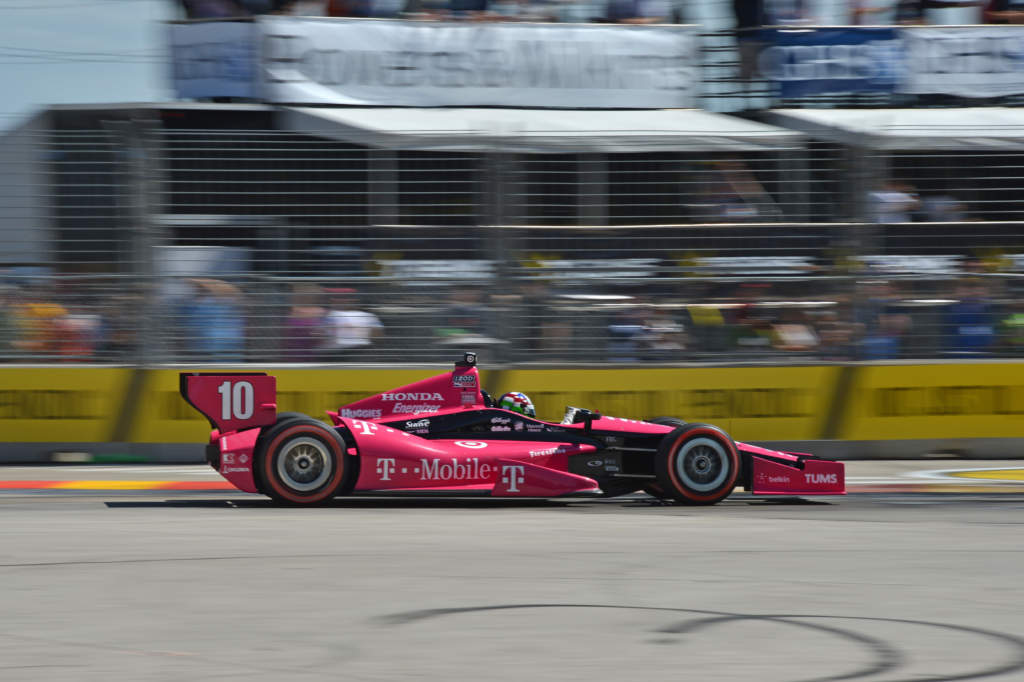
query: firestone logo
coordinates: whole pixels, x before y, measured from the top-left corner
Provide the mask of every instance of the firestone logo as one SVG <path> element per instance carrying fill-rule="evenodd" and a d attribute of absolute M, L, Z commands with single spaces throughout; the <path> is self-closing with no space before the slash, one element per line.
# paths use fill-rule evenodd
<path fill-rule="evenodd" d="M 529 451 L 529 457 L 538 457 L 550 455 L 559 454 L 566 452 L 570 452 L 574 449 L 570 446 L 560 445 L 559 446 L 536 450 Z"/>
<path fill-rule="evenodd" d="M 411 392 L 407 393 L 385 393 L 381 396 L 383 401 L 389 402 L 406 401 L 443 401 L 444 399 L 440 393 L 418 392 Z"/>

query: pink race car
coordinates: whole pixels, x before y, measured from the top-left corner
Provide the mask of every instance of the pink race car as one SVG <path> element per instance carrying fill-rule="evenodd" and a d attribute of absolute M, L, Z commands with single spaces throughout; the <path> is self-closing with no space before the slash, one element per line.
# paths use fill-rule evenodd
<path fill-rule="evenodd" d="M 715 426 L 662 417 L 644 421 L 611 417 L 570 406 L 560 424 L 537 419 L 523 394 L 507 394 L 499 404 L 481 389 L 475 354 L 466 353 L 450 372 L 372 396 L 329 412 L 333 427 L 301 414 L 276 412 L 276 378 L 262 373 L 181 373 L 180 394 L 209 420 L 213 428 L 207 450 L 207 461 L 241 491 L 262 493 L 283 504 L 316 504 L 355 492 L 482 494 L 501 497 L 612 496 L 640 491 L 686 504 L 709 505 L 723 500 L 739 485 L 757 495 L 844 495 L 844 464 L 803 454 L 787 453 L 736 442 Z"/>

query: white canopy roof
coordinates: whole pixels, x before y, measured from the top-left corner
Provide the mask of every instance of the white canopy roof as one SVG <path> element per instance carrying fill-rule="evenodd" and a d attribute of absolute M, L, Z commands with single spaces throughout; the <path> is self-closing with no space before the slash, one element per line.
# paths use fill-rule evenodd
<path fill-rule="evenodd" d="M 769 112 L 765 117 L 770 123 L 803 132 L 815 138 L 830 140 L 843 144 L 882 150 L 1024 150 L 1024 109 L 994 107 L 990 108 L 905 109 L 780 109 Z"/>
<path fill-rule="evenodd" d="M 415 150 L 474 151 L 497 150 L 536 152 L 749 151 L 771 151 L 802 147 L 804 136 L 797 132 L 729 116 L 691 109 L 631 110 L 571 110 L 471 108 L 333 108 L 287 107 L 279 110 L 277 128 L 376 147 Z"/>

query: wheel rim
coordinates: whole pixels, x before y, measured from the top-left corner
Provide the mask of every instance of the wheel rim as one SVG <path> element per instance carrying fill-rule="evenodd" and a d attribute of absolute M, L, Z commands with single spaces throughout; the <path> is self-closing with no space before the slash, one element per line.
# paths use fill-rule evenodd
<path fill-rule="evenodd" d="M 686 442 L 680 449 L 675 458 L 675 470 L 680 481 L 689 489 L 699 492 L 706 492 L 714 490 L 722 485 L 728 477 L 731 466 L 729 454 L 720 442 L 714 439 L 701 437 Z"/>
<path fill-rule="evenodd" d="M 284 485 L 296 491 L 305 492 L 314 490 L 321 486 L 330 478 L 333 468 L 331 456 L 325 444 L 316 438 L 308 437 L 299 437 L 286 442 L 277 459 L 276 469 L 279 478 Z"/>

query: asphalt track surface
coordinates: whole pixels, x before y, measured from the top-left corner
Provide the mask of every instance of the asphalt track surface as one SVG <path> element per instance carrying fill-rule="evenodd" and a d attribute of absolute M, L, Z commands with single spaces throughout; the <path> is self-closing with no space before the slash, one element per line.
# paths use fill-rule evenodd
<path fill-rule="evenodd" d="M 762 501 L 740 493 L 710 509 L 652 504 L 649 498 L 544 501 L 348 498 L 318 509 L 277 508 L 259 497 L 215 489 L 155 489 L 132 482 L 216 482 L 215 474 L 200 467 L 88 467 L 0 468 L 0 680 L 508 680 L 883 681 L 1024 680 L 1024 462 L 848 462 L 850 496 Z M 66 481 L 74 485 L 48 488 L 17 486 L 13 481 Z M 982 473 L 917 473 L 942 469 L 1001 469 Z"/>

